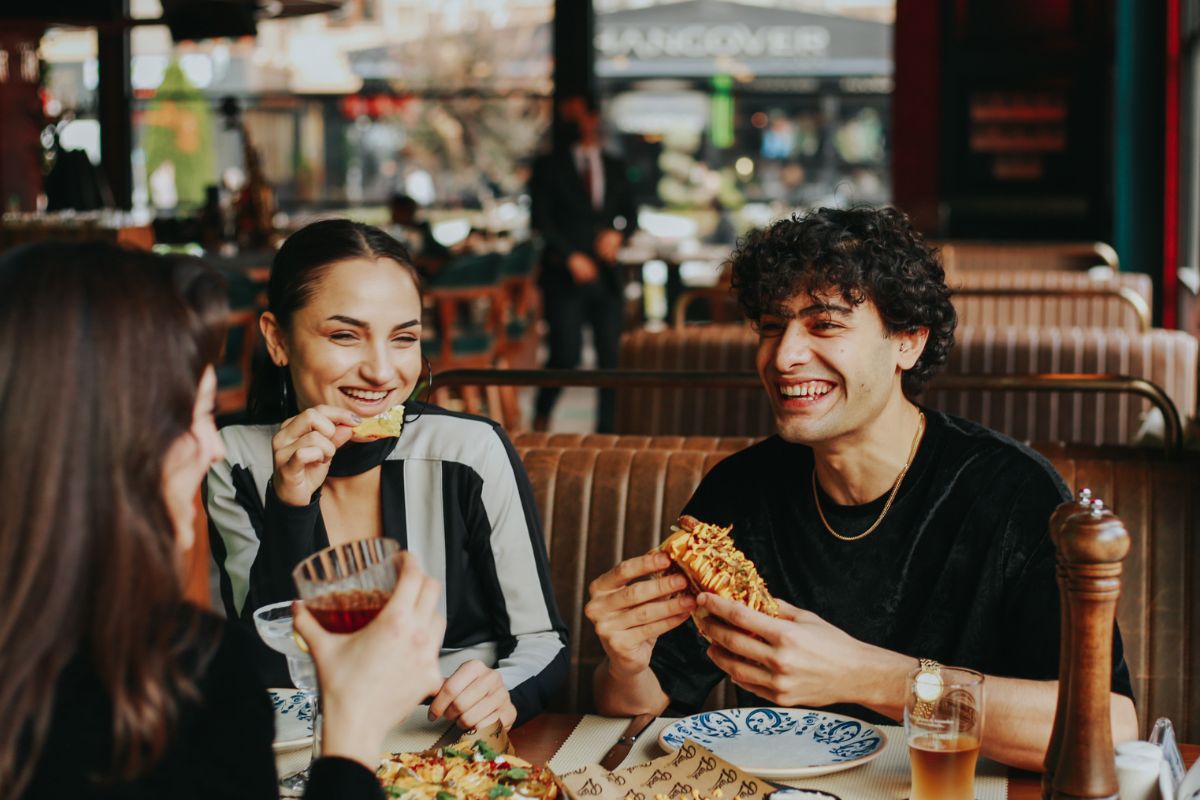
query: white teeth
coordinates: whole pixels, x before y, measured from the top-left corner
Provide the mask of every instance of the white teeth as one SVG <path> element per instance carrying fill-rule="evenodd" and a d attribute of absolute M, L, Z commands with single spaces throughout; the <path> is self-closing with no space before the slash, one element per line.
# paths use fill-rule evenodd
<path fill-rule="evenodd" d="M 780 392 L 784 395 L 790 397 L 797 397 L 822 396 L 830 391 L 832 387 L 827 383 L 819 381 L 812 381 L 799 384 L 780 386 Z"/>
<path fill-rule="evenodd" d="M 381 400 L 387 396 L 388 392 L 370 392 L 358 390 L 346 389 L 341 390 L 352 398 L 373 402 Z"/>

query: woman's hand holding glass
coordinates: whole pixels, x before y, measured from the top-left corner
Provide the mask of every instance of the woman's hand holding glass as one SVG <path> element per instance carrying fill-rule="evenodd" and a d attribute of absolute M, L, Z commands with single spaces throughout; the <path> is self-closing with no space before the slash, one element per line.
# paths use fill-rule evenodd
<path fill-rule="evenodd" d="M 316 405 L 283 422 L 272 440 L 274 467 L 272 483 L 276 496 L 284 503 L 294 506 L 306 506 L 326 479 L 331 462 L 337 450 L 351 438 L 353 429 L 362 419 L 346 409 L 328 405 Z"/>
<path fill-rule="evenodd" d="M 476 729 L 499 721 L 506 730 L 514 724 L 517 713 L 500 673 L 478 660 L 473 659 L 463 663 L 440 687 L 430 706 L 429 717 L 432 721 L 441 718 L 454 721 L 464 730 Z"/>
<path fill-rule="evenodd" d="M 374 769 L 387 733 L 427 697 L 439 691 L 443 681 L 438 668 L 438 656 L 446 622 L 437 611 L 441 589 L 439 583 L 422 572 L 413 558 L 403 552 L 398 557 L 401 568 L 393 595 L 374 620 L 354 634 L 329 633 L 301 603 L 296 603 L 295 630 L 305 641 L 315 660 L 321 688 L 324 718 L 323 755 L 354 759 Z"/>

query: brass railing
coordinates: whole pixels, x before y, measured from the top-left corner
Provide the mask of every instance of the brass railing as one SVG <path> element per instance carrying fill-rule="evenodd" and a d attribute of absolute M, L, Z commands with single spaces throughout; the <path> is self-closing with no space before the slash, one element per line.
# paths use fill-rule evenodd
<path fill-rule="evenodd" d="M 569 370 L 459 369 L 436 374 L 435 385 L 450 388 L 466 386 L 592 387 L 621 389 L 665 387 L 670 388 L 750 388 L 762 386 L 759 377 L 754 372 L 716 372 L 613 369 L 609 370 Z M 1140 378 L 1114 374 L 1080 374 L 1044 373 L 1011 375 L 985 374 L 941 375 L 935 378 L 928 388 L 935 391 L 1061 391 L 1092 393 L 1127 393 L 1146 399 L 1161 411 L 1165 426 L 1164 447 L 1170 454 L 1182 448 L 1183 427 L 1178 410 L 1168 395 L 1154 383 Z"/>

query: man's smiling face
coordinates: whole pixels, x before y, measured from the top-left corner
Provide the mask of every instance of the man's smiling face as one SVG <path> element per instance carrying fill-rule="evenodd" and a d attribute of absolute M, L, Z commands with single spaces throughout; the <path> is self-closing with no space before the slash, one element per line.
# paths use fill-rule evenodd
<path fill-rule="evenodd" d="M 760 335 L 755 365 L 770 398 L 780 436 L 786 441 L 814 445 L 852 436 L 878 419 L 889 402 L 902 394 L 900 378 L 903 370 L 911 367 L 918 355 L 913 335 L 889 335 L 875 305 L 868 299 L 853 305 L 836 292 L 798 293 L 776 307 L 766 310 L 755 325 Z"/>

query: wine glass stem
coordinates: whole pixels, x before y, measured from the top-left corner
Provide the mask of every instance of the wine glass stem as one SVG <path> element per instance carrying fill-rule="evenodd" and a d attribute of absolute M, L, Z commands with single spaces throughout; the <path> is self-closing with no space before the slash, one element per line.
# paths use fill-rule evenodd
<path fill-rule="evenodd" d="M 313 740 L 310 765 L 320 757 L 321 751 L 321 747 L 323 720 L 321 697 L 318 692 L 315 702 L 315 710 L 313 724 Z"/>

